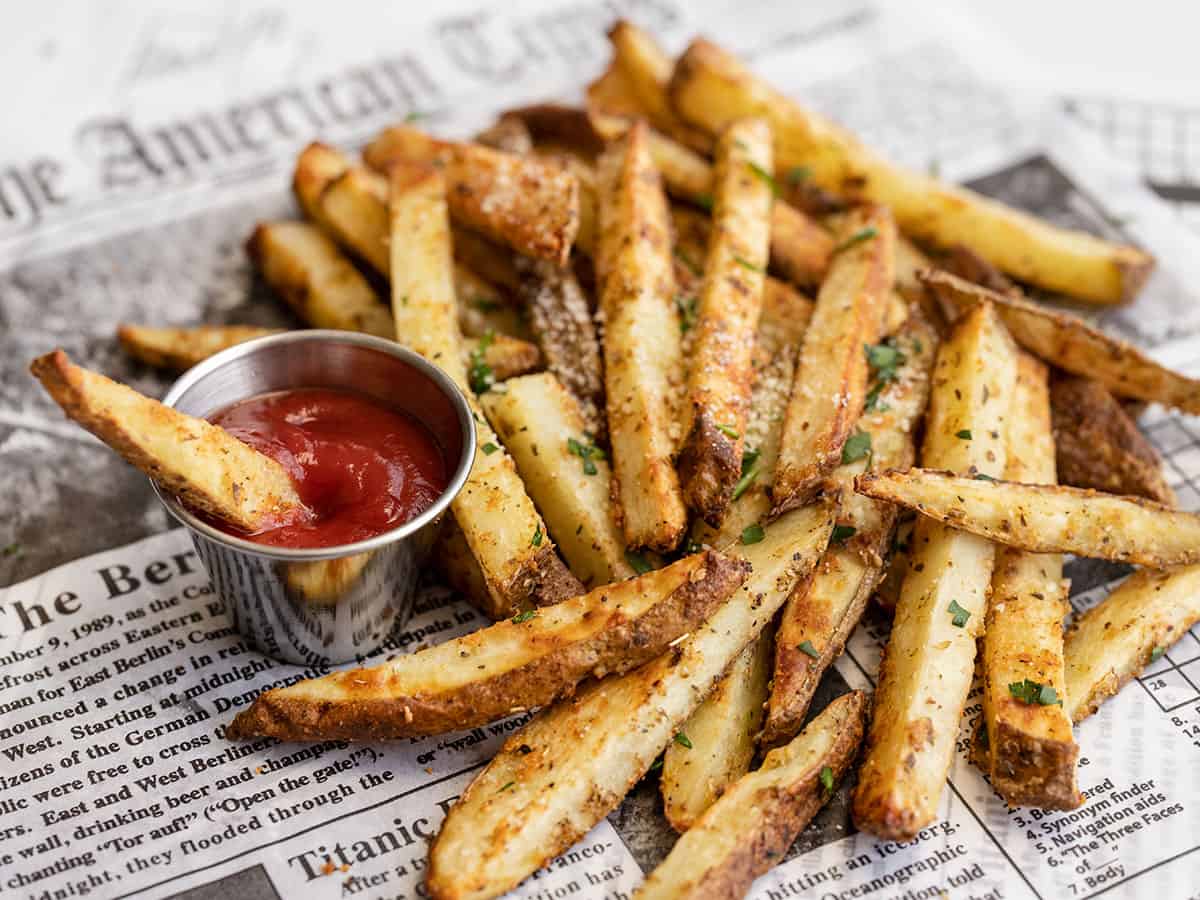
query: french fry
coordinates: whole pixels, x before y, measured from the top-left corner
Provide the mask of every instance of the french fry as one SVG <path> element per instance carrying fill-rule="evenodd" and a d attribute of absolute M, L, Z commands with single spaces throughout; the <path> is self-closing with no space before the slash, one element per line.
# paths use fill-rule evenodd
<path fill-rule="evenodd" d="M 739 548 L 739 555 L 753 565 L 749 580 L 703 624 L 670 651 L 620 678 L 603 680 L 584 687 L 577 696 L 546 709 L 510 738 L 450 809 L 430 850 L 426 885 L 433 900 L 481 900 L 502 894 L 575 842 L 614 808 L 650 767 L 684 721 L 712 689 L 734 658 L 765 628 L 796 582 L 807 577 L 826 543 L 837 507 L 836 498 L 826 497 L 814 505 L 793 511 L 768 526 L 761 541 Z"/>
<path fill-rule="evenodd" d="M 1061 697 L 1064 690 L 1063 619 L 1068 609 L 1069 584 L 1062 579 L 1062 556 L 1055 554 L 1032 554 L 1005 548 L 997 549 L 983 645 L 983 721 L 980 734 L 986 736 L 981 761 L 993 787 L 1010 806 L 1034 806 L 1044 809 L 1073 809 L 1083 802 L 1074 776 L 1078 748 L 1062 704 L 1040 702 L 1039 698 Z M 1051 427 L 1046 366 L 1024 352 L 1018 360 L 1018 373 L 1006 439 L 1006 479 L 1055 484 L 1055 450 Z M 1038 685 L 1036 697 L 1030 691 L 1013 691 L 1013 685 Z"/>
<path fill-rule="evenodd" d="M 772 645 L 770 635 L 763 632 L 739 654 L 708 697 L 681 726 L 678 736 L 664 753 L 660 784 L 663 798 L 664 814 L 673 828 L 681 833 L 689 829 L 726 789 L 748 771 L 755 753 L 770 678 Z"/>
<path fill-rule="evenodd" d="M 1132 345 L 1103 333 L 1076 317 L 1006 295 L 1001 295 L 937 270 L 922 274 L 921 278 L 946 304 L 961 311 L 983 302 L 992 302 L 1017 342 L 1035 355 L 1065 371 L 1097 380 L 1117 396 L 1157 402 L 1194 414 L 1200 413 L 1200 380 L 1192 379 L 1161 366 Z"/>
<path fill-rule="evenodd" d="M 1034 553 L 1063 553 L 1156 567 L 1189 565 L 1200 561 L 1200 515 L 1184 512 L 1139 497 L 1124 497 L 1081 488 L 983 480 L 928 468 L 863 475 L 856 480 L 856 490 L 869 496 L 908 507 L 932 519 L 1010 547 Z"/>
<path fill-rule="evenodd" d="M 508 110 L 508 114 L 520 117 L 533 136 L 536 148 L 551 146 L 559 151 L 567 150 L 588 161 L 593 161 L 603 148 L 603 140 L 597 135 L 590 122 L 587 111 L 579 107 L 550 102 L 533 104 Z"/>
<path fill-rule="evenodd" d="M 746 424 L 753 378 L 752 359 L 753 341 L 762 306 L 763 285 L 768 246 L 772 188 L 755 173 L 771 171 L 770 132 L 763 120 L 745 120 L 733 123 L 718 140 L 715 208 L 687 383 L 689 428 L 677 463 L 684 496 L 689 507 L 714 526 L 719 526 L 740 476 Z"/>
<path fill-rule="evenodd" d="M 770 511 L 769 491 L 779 449 L 783 420 L 793 380 L 801 342 L 812 312 L 812 302 L 785 283 L 768 278 L 764 288 L 764 302 L 755 339 L 753 362 L 755 373 L 746 432 L 742 474 L 720 529 L 714 529 L 699 519 L 691 531 L 695 542 L 721 548 L 737 541 L 745 528 L 768 518 Z"/>
<path fill-rule="evenodd" d="M 461 332 L 468 337 L 482 337 L 490 332 L 498 336 L 505 335 L 527 342 L 534 341 L 534 336 L 520 310 L 513 306 L 511 300 L 494 286 L 461 262 L 455 262 L 453 278 L 458 306 L 458 319 Z"/>
<path fill-rule="evenodd" d="M 533 137 L 523 119 L 518 116 L 506 113 L 499 116 L 493 124 L 476 135 L 475 142 L 487 147 L 507 153 L 518 155 L 529 153 L 533 148 Z"/>
<path fill-rule="evenodd" d="M 886 839 L 908 841 L 936 818 L 964 706 L 973 678 L 977 638 L 982 628 L 995 551 L 990 542 L 930 521 L 920 520 L 911 539 L 910 564 L 901 592 L 890 637 L 880 669 L 867 752 L 853 800 L 853 819 L 860 829 Z M 1017 350 L 992 307 L 984 305 L 959 321 L 938 352 L 921 455 L 926 463 L 997 477 L 1004 473 L 1007 421 L 1016 378 Z M 975 435 L 975 441 L 956 437 L 967 429 Z"/>
<path fill-rule="evenodd" d="M 1076 724 L 1091 716 L 1105 700 L 1113 696 L 1140 671 L 1158 658 L 1200 620 L 1200 565 L 1165 571 L 1142 570 L 1133 574 L 1102 602 L 1075 619 L 1066 637 L 1066 694 L 1064 700 L 1067 715 Z"/>
<path fill-rule="evenodd" d="M 582 679 L 626 672 L 663 653 L 673 640 L 697 627 L 722 603 L 729 599 L 746 578 L 748 565 L 711 552 L 689 556 L 669 566 L 617 584 L 607 585 L 535 613 L 526 613 L 416 653 L 400 656 L 379 666 L 347 670 L 264 692 L 230 724 L 226 736 L 235 739 L 269 736 L 285 740 L 392 740 L 472 728 L 525 709 L 543 706 L 571 693 Z"/>
<path fill-rule="evenodd" d="M 117 337 L 122 349 L 134 358 L 148 365 L 178 371 L 182 371 L 225 349 L 256 338 L 279 333 L 285 330 L 243 325 L 180 327 L 152 327 L 123 323 L 118 326 Z"/>
<path fill-rule="evenodd" d="M 523 254 L 565 265 L 579 225 L 578 182 L 568 170 L 552 161 L 504 153 L 476 144 L 439 141 L 412 127 L 396 126 L 385 130 L 363 149 L 363 160 L 374 170 L 385 173 L 394 162 L 440 163 L 447 186 L 447 202 L 456 221 Z"/>
<path fill-rule="evenodd" d="M 678 118 L 671 106 L 667 90 L 674 62 L 658 45 L 650 35 L 627 20 L 618 20 L 607 34 L 613 49 L 612 66 L 622 74 L 627 89 L 636 99 L 651 125 L 657 130 L 704 154 L 711 154 L 715 142 L 704 132 L 688 125 Z"/>
<path fill-rule="evenodd" d="M 648 154 L 644 125 L 637 125 L 602 155 L 599 166 L 599 247 L 597 271 L 602 283 L 600 309 L 605 321 L 604 358 L 609 433 L 613 451 L 613 492 L 619 504 L 626 544 L 665 552 L 675 548 L 687 525 L 687 514 L 672 458 L 678 436 L 670 433 L 671 397 L 682 381 L 679 320 L 674 307 L 674 280 L 671 267 L 669 221 L 659 179 Z"/>
<path fill-rule="evenodd" d="M 874 400 L 859 420 L 859 429 L 870 438 L 870 454 L 837 467 L 830 480 L 845 489 L 843 506 L 834 538 L 810 582 L 790 597 L 782 613 L 777 633 L 772 685 L 761 743 L 774 747 L 788 741 L 799 731 L 815 691 L 826 669 L 841 653 L 880 578 L 893 531 L 895 508 L 849 492 L 856 474 L 870 468 L 908 467 L 915 458 L 915 431 L 928 403 L 931 371 L 938 344 L 936 332 L 915 312 L 898 336 L 872 350 L 880 366 L 872 368 Z"/>
<path fill-rule="evenodd" d="M 305 322 L 317 327 L 361 332 L 389 338 L 394 334 L 389 313 L 366 280 L 325 234 L 317 226 L 299 222 L 264 222 L 257 226 L 247 244 L 247 251 L 267 282 Z"/>
<path fill-rule="evenodd" d="M 703 900 L 744 897 L 755 878 L 772 868 L 784 855 L 800 832 L 832 795 L 832 787 L 842 779 L 852 762 L 865 730 L 869 701 L 866 693 L 854 691 L 834 699 L 791 743 L 768 754 L 758 770 L 739 779 L 674 846 L 671 852 L 634 894 L 635 900 Z"/>
<path fill-rule="evenodd" d="M 307 513 L 284 467 L 206 420 L 183 414 L 102 375 L 74 365 L 61 349 L 34 359 L 29 367 L 64 413 L 193 510 L 211 515 L 250 534 L 300 519 Z"/>
<path fill-rule="evenodd" d="M 1072 486 L 1091 488 L 1111 493 L 1140 496 L 1171 506 L 1177 505 L 1176 497 L 1164 478 L 1161 459 L 1157 451 L 1122 406 L 1103 385 L 1093 379 L 1074 376 L 1063 376 L 1054 379 L 1050 389 L 1059 481 Z"/>
<path fill-rule="evenodd" d="M 948 333 L 949 327 L 946 314 L 937 298 L 918 277 L 920 273 L 932 267 L 933 263 L 928 256 L 903 235 L 898 235 L 895 257 L 896 264 L 895 279 L 895 290 L 910 304 L 918 306 L 922 311 L 926 319 L 936 330 L 940 337 Z"/>
<path fill-rule="evenodd" d="M 488 611 L 495 619 L 531 604 L 546 605 L 583 593 L 583 588 L 560 561 L 544 525 L 517 474 L 514 463 L 472 400 L 476 420 L 477 444 L 473 467 L 464 487 L 450 507 L 479 565 L 494 601 Z M 394 238 L 390 243 L 395 333 L 400 341 L 443 369 L 469 398 L 474 398 L 473 383 L 463 359 L 455 306 L 449 229 L 444 182 L 439 171 L 423 166 L 399 164 L 393 167 L 389 215 Z"/>
<path fill-rule="evenodd" d="M 868 363 L 862 347 L 878 342 L 887 298 L 894 281 L 895 228 L 888 211 L 879 207 L 865 207 L 847 215 L 842 242 L 819 293 L 810 326 L 806 332 L 785 421 L 781 448 L 772 491 L 773 512 L 777 513 L 807 501 L 842 458 L 844 445 L 862 410 L 867 389 Z"/>
<path fill-rule="evenodd" d="M 1020 280 L 1100 304 L 1120 303 L 1135 297 L 1153 267 L 1153 258 L 1138 249 L 1106 241 L 1082 232 L 1066 230 L 972 192 L 896 166 L 862 145 L 855 137 L 833 123 L 805 109 L 766 84 L 729 53 L 707 40 L 694 40 L 675 66 L 669 89 L 673 107 L 684 119 L 715 134 L 734 119 L 756 115 L 768 116 L 775 132 L 777 165 L 783 169 L 803 166 L 813 184 L 840 194 L 889 205 L 900 228 L 911 237 L 945 247 L 964 242 L 995 267 Z"/>
<path fill-rule="evenodd" d="M 516 269 L 511 251 L 468 229 L 460 227 L 452 227 L 453 235 L 454 255 L 456 260 L 486 280 L 511 296 L 515 296 L 520 287 L 520 276 Z"/>
<path fill-rule="evenodd" d="M 327 229 L 337 242 L 385 277 L 390 272 L 390 259 L 388 245 L 387 182 L 384 177 L 356 165 L 349 168 L 331 181 L 321 194 L 317 202 L 318 213 L 313 219 Z"/>
<path fill-rule="evenodd" d="M 604 404 L 604 376 L 600 342 L 586 296 L 572 271 L 543 261 L 523 259 L 517 264 L 522 271 L 522 297 L 548 369 L 577 401 L 585 428 L 602 441 L 607 431 Z"/>
<path fill-rule="evenodd" d="M 542 513 L 549 529 L 570 569 L 585 586 L 593 587 L 625 579 L 635 572 L 626 558 L 624 539 L 612 513 L 609 492 L 611 472 L 605 455 L 585 433 L 585 424 L 578 402 L 551 373 L 516 378 L 506 384 L 504 393 L 490 392 L 479 398 L 488 419 L 512 455 L 529 494 Z"/>
<path fill-rule="evenodd" d="M 352 166 L 352 162 L 338 150 L 323 143 L 313 142 L 302 151 L 297 160 L 293 178 L 293 192 L 299 205 L 307 217 L 324 228 L 328 225 L 323 219 L 320 200 L 321 195 L 330 184 Z"/>
<path fill-rule="evenodd" d="M 536 345 L 501 334 L 486 334 L 478 338 L 464 339 L 463 348 L 468 365 L 483 365 L 495 381 L 503 381 L 532 372 L 539 367 L 541 360 L 540 353 Z"/>

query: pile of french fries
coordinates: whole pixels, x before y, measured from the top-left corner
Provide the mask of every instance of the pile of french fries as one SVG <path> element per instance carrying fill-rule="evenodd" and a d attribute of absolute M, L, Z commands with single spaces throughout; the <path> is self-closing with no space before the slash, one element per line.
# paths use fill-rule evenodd
<path fill-rule="evenodd" d="M 479 429 L 474 467 L 436 554 L 443 574 L 496 623 L 407 657 L 266 692 L 228 728 L 232 738 L 384 740 L 448 732 L 540 707 L 456 801 L 430 850 L 427 884 L 433 898 L 492 898 L 509 890 L 585 834 L 658 766 L 666 816 L 683 837 L 640 889 L 641 898 L 736 897 L 779 859 L 862 754 L 852 798 L 855 825 L 882 838 L 907 841 L 935 820 L 979 653 L 984 695 L 972 757 L 1007 803 L 1065 810 L 1079 805 L 1074 727 L 1200 618 L 1200 516 L 1177 510 L 1157 457 L 1125 406 L 1146 401 L 1200 414 L 1200 385 L 1083 322 L 1023 298 L 1021 284 L 1101 305 L 1131 301 L 1154 264 L 1145 252 L 1051 225 L 970 192 L 897 167 L 762 81 L 732 55 L 701 38 L 672 60 L 639 28 L 621 21 L 610 33 L 614 56 L 579 108 L 548 104 L 509 111 L 473 142 L 441 141 L 408 122 L 383 131 L 357 159 L 316 143 L 298 157 L 293 187 L 305 221 L 259 223 L 247 247 L 262 276 L 305 324 L 393 337 L 442 367 L 470 399 Z M 171 467 L 168 427 L 220 439 L 179 413 L 134 429 L 102 414 L 114 395 L 132 408 L 149 401 L 55 355 L 34 366 L 65 410 L 196 506 L 241 523 L 289 501 L 277 471 L 255 459 L 235 510 L 205 493 L 202 440 Z M 875 596 L 895 617 L 873 698 L 852 691 L 806 722 L 817 685 Z M 149 364 L 181 369 L 262 331 L 242 326 L 160 329 L 128 325 L 118 335 L 126 350 Z M 1065 631 L 1064 553 L 1133 563 L 1143 568 Z"/>

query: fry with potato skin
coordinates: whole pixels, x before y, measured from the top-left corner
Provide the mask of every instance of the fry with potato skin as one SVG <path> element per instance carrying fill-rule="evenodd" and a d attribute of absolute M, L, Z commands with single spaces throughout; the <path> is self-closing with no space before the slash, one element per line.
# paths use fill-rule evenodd
<path fill-rule="evenodd" d="M 886 839 L 908 841 L 936 818 L 966 699 L 973 679 L 977 637 L 982 628 L 993 566 L 994 546 L 986 540 L 922 519 L 911 537 L 910 565 L 902 587 L 891 633 L 881 664 L 867 751 L 853 799 L 853 819 L 859 828 Z M 1017 350 L 992 308 L 985 305 L 959 321 L 938 352 L 921 455 L 925 462 L 995 477 L 1004 473 L 1007 421 L 1016 378 Z M 956 436 L 969 429 L 976 439 L 965 440 Z"/>
<path fill-rule="evenodd" d="M 578 183 L 572 174 L 554 161 L 500 152 L 478 144 L 441 141 L 406 125 L 386 129 L 362 151 L 367 166 L 384 173 L 396 162 L 439 163 L 447 183 L 447 202 L 456 221 L 523 254 L 565 265 L 579 226 Z"/>
<path fill-rule="evenodd" d="M 1101 304 L 1121 303 L 1135 296 L 1153 267 L 1153 257 L 1133 247 L 1115 244 L 1082 232 L 1063 229 L 970 191 L 896 166 L 867 148 L 844 129 L 796 104 L 749 71 L 739 60 L 711 42 L 697 38 L 677 61 L 669 88 L 673 107 L 685 120 L 716 134 L 732 120 L 752 115 L 767 115 L 775 131 L 777 163 L 782 169 L 804 165 L 813 184 L 839 194 L 890 205 L 900 228 L 912 237 L 945 247 L 964 242 L 1000 270 L 1025 282 Z"/>
<path fill-rule="evenodd" d="M 872 409 L 864 412 L 857 426 L 871 438 L 870 456 L 838 467 L 830 480 L 846 489 L 839 525 L 843 531 L 827 550 L 811 581 L 787 601 L 777 631 L 772 686 L 762 738 L 763 746 L 777 746 L 790 740 L 799 730 L 823 673 L 842 651 L 881 576 L 894 529 L 895 511 L 891 506 L 851 493 L 854 476 L 870 468 L 909 467 L 915 458 L 915 431 L 928 402 L 931 371 L 938 344 L 937 335 L 916 311 L 898 335 L 886 346 L 902 356 L 893 369 L 873 373 L 881 388 Z"/>
<path fill-rule="evenodd" d="M 828 538 L 838 498 L 826 497 L 812 506 L 795 510 L 768 526 L 762 541 L 740 548 L 738 554 L 754 567 L 747 582 L 703 624 L 665 654 L 622 677 L 589 684 L 574 697 L 546 709 L 510 738 L 450 809 L 431 847 L 426 885 L 433 900 L 481 900 L 501 895 L 575 842 L 613 809 L 649 768 L 685 720 L 717 682 L 735 656 L 766 627 L 796 582 L 808 576 Z"/>
<path fill-rule="evenodd" d="M 581 584 L 571 575 L 557 555 L 543 523 L 516 472 L 515 465 L 479 410 L 463 355 L 457 320 L 444 178 L 439 171 L 422 165 L 398 164 L 392 168 L 389 216 L 394 239 L 390 242 L 395 333 L 399 341 L 442 368 L 469 399 L 476 422 L 477 443 L 473 467 L 463 488 L 450 507 L 481 569 L 494 602 L 487 611 L 494 619 L 532 605 L 547 605 L 584 592 Z"/>
<path fill-rule="evenodd" d="M 1155 447 L 1144 435 L 1119 401 L 1101 384 L 1093 379 L 1074 376 L 1061 376 L 1054 379 L 1051 386 L 1051 400 L 1058 475 L 1061 483 L 1119 494 L 1140 496 L 1170 506 L 1178 505 L 1176 497 L 1163 475 L 1162 461 Z"/>
<path fill-rule="evenodd" d="M 679 320 L 674 305 L 675 282 L 672 272 L 669 216 L 658 176 L 647 152 L 645 126 L 640 123 L 604 153 L 599 164 L 599 246 L 597 272 L 600 282 L 600 309 L 605 321 L 604 356 L 608 425 L 613 454 L 613 493 L 619 505 L 627 545 L 667 552 L 677 545 L 687 525 L 687 514 L 672 457 L 677 437 L 671 433 L 673 397 L 682 379 Z"/>
<path fill-rule="evenodd" d="M 1059 698 L 1064 693 L 1063 619 L 1068 610 L 1069 583 L 1062 579 L 1062 557 L 1057 554 L 1032 554 L 1005 548 L 997 548 L 982 651 L 983 691 L 983 734 L 987 735 L 981 763 L 993 787 L 1010 806 L 1028 805 L 1046 809 L 1074 809 L 1082 802 L 1074 770 L 1079 751 L 1062 704 L 1027 703 L 1015 696 L 1008 686 L 1029 681 L 1051 688 Z M 1006 440 L 1006 478 L 1048 484 L 1056 482 L 1054 441 L 1051 431 L 1047 367 L 1026 353 L 1021 353 Z"/>
<path fill-rule="evenodd" d="M 148 365 L 178 371 L 182 371 L 225 349 L 261 337 L 281 333 L 285 330 L 244 325 L 202 326 L 188 328 L 152 327 L 123 323 L 118 326 L 117 337 L 122 349 L 132 357 Z"/>
<path fill-rule="evenodd" d="M 861 476 L 856 482 L 858 492 L 910 508 L 922 515 L 1010 547 L 1034 553 L 1064 553 L 1162 568 L 1200 562 L 1200 516 L 1137 497 L 1124 497 L 1081 488 L 1000 481 L 983 481 L 932 468 L 915 468 L 905 472 L 888 472 Z"/>
<path fill-rule="evenodd" d="M 312 142 L 298 156 L 293 177 L 293 192 L 300 207 L 308 218 L 325 229 L 329 226 L 323 219 L 320 198 L 325 189 L 337 178 L 353 165 L 351 160 L 335 148 L 319 142 Z"/>
<path fill-rule="evenodd" d="M 394 333 L 388 312 L 366 280 L 326 235 L 314 225 L 298 222 L 265 222 L 258 225 L 246 245 L 247 252 L 267 282 L 304 321 L 317 327 L 361 332 L 389 339 Z"/>
<path fill-rule="evenodd" d="M 374 667 L 352 669 L 266 691 L 231 723 L 226 735 L 234 740 L 268 735 L 283 740 L 391 740 L 473 728 L 523 709 L 541 707 L 571 693 L 584 678 L 624 673 L 663 653 L 672 641 L 696 627 L 735 592 L 747 576 L 748 564 L 710 552 L 687 557 L 669 566 L 620 583 L 606 585 L 515 621 L 511 619 Z"/>
<path fill-rule="evenodd" d="M 717 148 L 715 204 L 687 385 L 690 425 L 677 465 L 686 504 L 709 523 L 719 527 L 741 472 L 745 429 L 753 377 L 752 363 L 753 341 L 763 303 L 763 284 L 768 247 L 771 188 L 755 173 L 771 170 L 770 131 L 763 120 L 745 120 L 733 123 L 720 138 Z"/>
<path fill-rule="evenodd" d="M 734 660 L 708 697 L 681 726 L 679 733 L 683 737 L 672 742 L 664 753 L 660 782 L 664 814 L 671 826 L 679 833 L 687 831 L 728 787 L 748 771 L 756 751 L 771 671 L 772 639 L 765 631 L 748 645 Z"/>
<path fill-rule="evenodd" d="M 624 539 L 612 513 L 609 492 L 611 470 L 604 454 L 585 433 L 585 424 L 578 402 L 551 373 L 521 377 L 508 382 L 504 393 L 488 392 L 479 399 L 484 411 L 512 457 L 530 495 L 543 514 L 548 527 L 570 569 L 585 586 L 592 587 L 622 580 L 635 573 L 625 556 Z"/>
<path fill-rule="evenodd" d="M 207 421 L 181 413 L 104 376 L 73 364 L 61 349 L 34 359 L 29 369 L 66 414 L 191 509 L 207 514 L 250 534 L 298 520 L 308 514 L 284 467 Z"/>
<path fill-rule="evenodd" d="M 1076 725 L 1095 713 L 1103 702 L 1116 694 L 1124 685 L 1165 651 L 1200 620 L 1200 566 L 1194 565 L 1166 571 L 1142 570 L 1133 574 L 1099 604 L 1076 618 L 1067 634 L 1065 645 L 1066 671 L 1066 713 Z"/>
<path fill-rule="evenodd" d="M 789 745 L 769 752 L 759 769 L 737 781 L 676 844 L 665 860 L 654 870 L 634 895 L 635 900 L 735 900 L 745 896 L 753 881 L 780 861 L 801 830 L 832 795 L 823 782 L 827 776 L 835 785 L 849 769 L 865 730 L 869 701 L 866 693 L 855 691 L 837 697 Z"/>
<path fill-rule="evenodd" d="M 781 449 L 772 491 L 774 515 L 807 501 L 842 458 L 843 447 L 863 408 L 867 388 L 868 364 L 862 347 L 878 342 L 887 297 L 893 286 L 896 231 L 887 209 L 866 206 L 846 216 L 842 244 L 821 287 L 804 342 L 785 419 Z"/>
<path fill-rule="evenodd" d="M 1200 381 L 1165 368 L 1128 343 L 1101 332 L 1077 317 L 1050 309 L 1010 295 L 1002 295 L 940 271 L 934 270 L 921 274 L 921 278 L 947 305 L 962 311 L 984 302 L 992 303 L 1017 342 L 1033 354 L 1065 371 L 1097 380 L 1116 396 L 1156 402 L 1193 414 L 1200 414 Z"/>

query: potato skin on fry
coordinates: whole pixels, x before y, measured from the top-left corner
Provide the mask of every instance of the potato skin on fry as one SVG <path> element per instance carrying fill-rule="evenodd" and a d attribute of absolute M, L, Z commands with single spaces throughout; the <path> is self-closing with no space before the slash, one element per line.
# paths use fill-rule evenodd
<path fill-rule="evenodd" d="M 857 690 L 837 697 L 789 745 L 770 751 L 759 769 L 738 780 L 676 844 L 664 862 L 653 871 L 634 896 L 636 900 L 737 900 L 745 896 L 753 880 L 780 861 L 799 833 L 831 796 L 821 781 L 826 769 L 835 784 L 839 782 L 853 761 L 865 729 L 869 702 L 867 694 Z"/>
<path fill-rule="evenodd" d="M 748 572 L 748 564 L 711 552 L 690 556 L 668 567 L 567 600 L 521 622 L 505 620 L 452 641 L 374 667 L 349 670 L 265 692 L 228 727 L 227 736 L 233 739 L 269 736 L 284 740 L 392 740 L 471 728 L 509 715 L 516 709 L 538 708 L 570 694 L 584 677 L 623 673 L 664 652 L 671 641 L 699 625 L 740 586 Z"/>
<path fill-rule="evenodd" d="M 1087 489 L 996 481 L 989 482 L 940 470 L 915 468 L 905 472 L 894 471 L 860 476 L 856 481 L 857 492 L 909 507 L 926 516 L 1007 546 L 1035 553 L 1065 553 L 1162 568 L 1200 562 L 1200 515 L 1184 512 L 1137 497 L 1123 497 Z"/>
<path fill-rule="evenodd" d="M 772 511 L 775 515 L 810 499 L 825 478 L 841 461 L 843 447 L 863 408 L 867 387 L 868 365 L 863 346 L 875 344 L 880 336 L 885 305 L 893 286 L 896 231 L 889 212 L 881 207 L 865 207 L 848 215 L 842 232 L 843 248 L 835 257 L 820 290 L 804 342 L 785 419 L 782 444 L 772 491 Z"/>
<path fill-rule="evenodd" d="M 993 304 L 1015 340 L 1031 353 L 1065 371 L 1098 380 L 1116 396 L 1157 402 L 1193 414 L 1200 414 L 1200 381 L 1165 368 L 1128 343 L 1101 332 L 1077 317 L 1026 301 L 1015 296 L 999 294 L 937 270 L 920 273 L 919 278 L 937 294 L 943 303 L 960 312 L 985 302 Z"/>
<path fill-rule="evenodd" d="M 687 505 L 714 527 L 719 527 L 740 475 L 753 374 L 752 359 L 754 336 L 762 308 L 772 191 L 757 173 L 771 171 L 770 132 L 764 120 L 745 120 L 733 123 L 718 141 L 715 204 L 687 386 L 691 423 L 677 464 Z"/>
<path fill-rule="evenodd" d="M 1054 379 L 1051 386 L 1051 397 L 1059 479 L 1061 483 L 1118 494 L 1140 496 L 1170 506 L 1177 505 L 1176 497 L 1164 478 L 1161 459 L 1156 449 L 1141 432 L 1122 406 L 1102 384 L 1092 379 L 1073 376 L 1062 376 Z"/>
<path fill-rule="evenodd" d="M 58 405 L 71 418 L 192 509 L 213 516 L 250 534 L 278 526 L 306 513 L 305 509 L 284 467 L 209 422 L 183 414 L 106 377 L 74 365 L 61 349 L 34 359 L 29 368 Z"/>

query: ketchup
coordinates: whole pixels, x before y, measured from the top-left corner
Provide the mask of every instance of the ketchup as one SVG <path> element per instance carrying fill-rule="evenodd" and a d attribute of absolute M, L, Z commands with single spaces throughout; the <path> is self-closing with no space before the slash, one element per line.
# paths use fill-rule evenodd
<path fill-rule="evenodd" d="M 365 540 L 395 528 L 429 508 L 447 486 L 446 462 L 432 435 L 420 422 L 361 393 L 338 389 L 306 388 L 269 393 L 243 400 L 211 416 L 212 422 L 285 467 L 307 509 L 307 515 L 283 526 L 245 536 L 258 543 L 287 548 L 321 548 Z"/>

